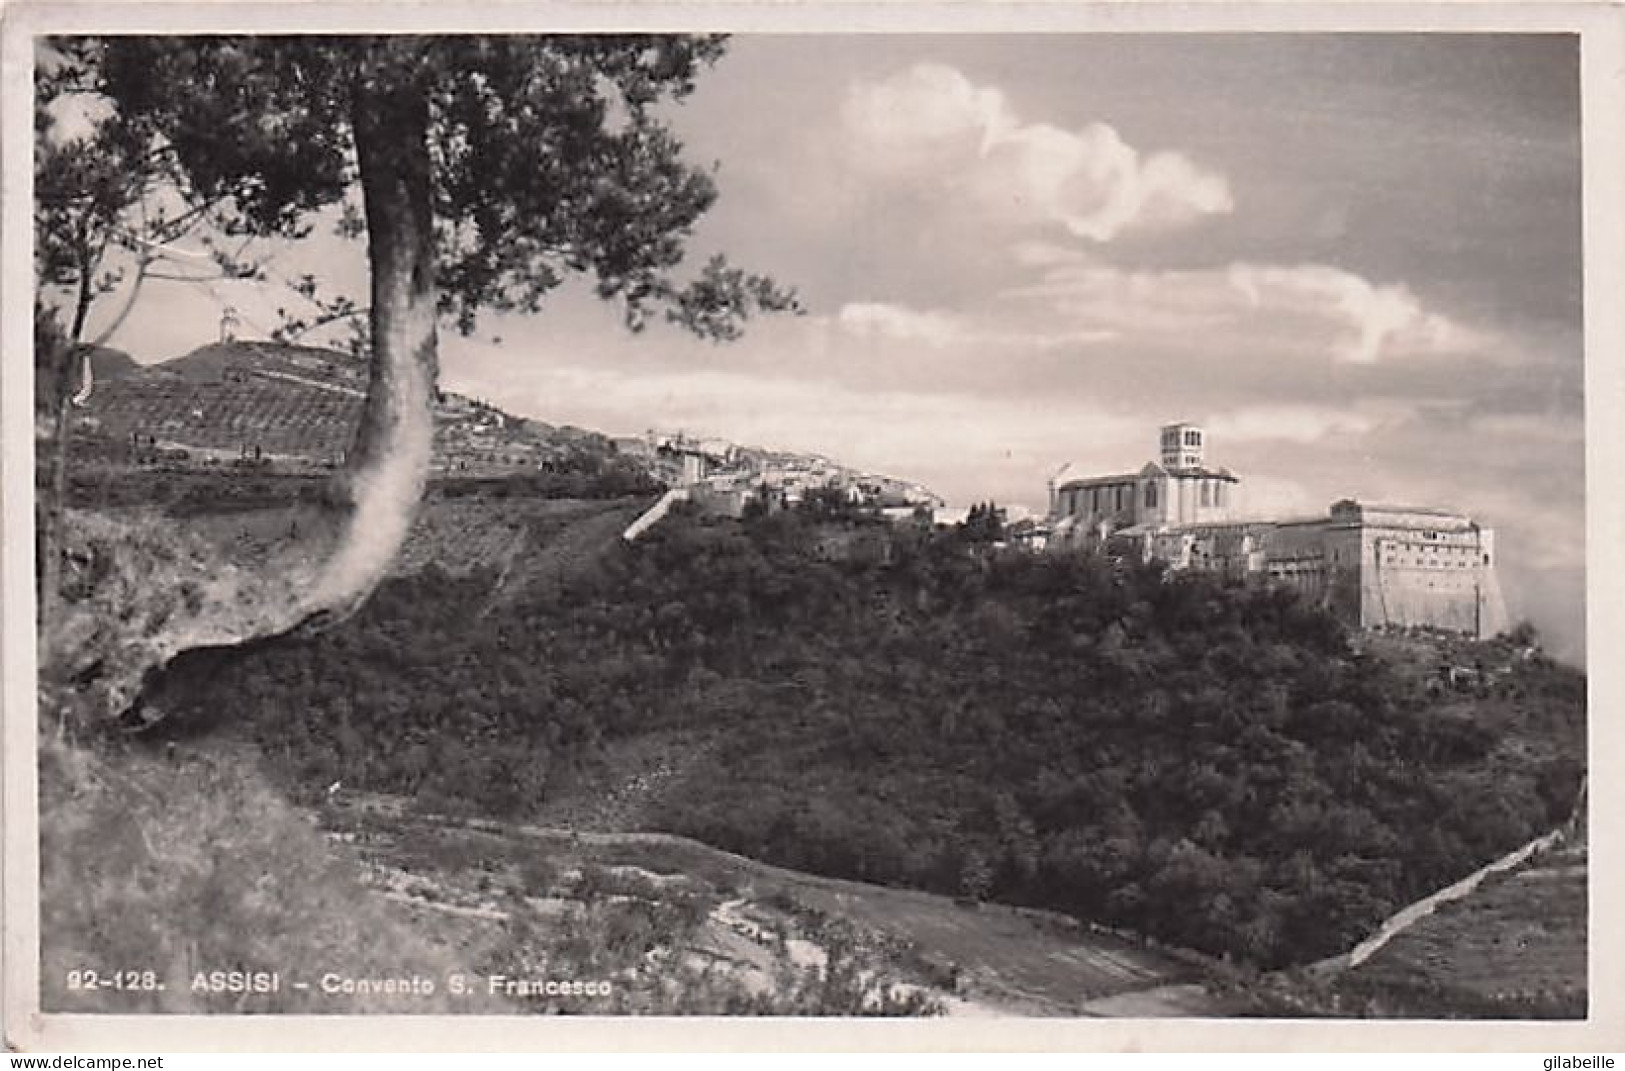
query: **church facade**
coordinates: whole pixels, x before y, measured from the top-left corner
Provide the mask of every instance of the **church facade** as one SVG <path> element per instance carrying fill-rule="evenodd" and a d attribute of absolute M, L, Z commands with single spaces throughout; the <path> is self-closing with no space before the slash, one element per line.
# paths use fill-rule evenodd
<path fill-rule="evenodd" d="M 1165 527 L 1224 521 L 1238 511 L 1237 494 L 1239 479 L 1226 469 L 1205 466 L 1205 431 L 1196 425 L 1182 423 L 1165 426 L 1161 431 L 1160 461 L 1148 463 L 1136 473 L 1051 480 L 1050 511 L 1052 518 L 1069 520 L 1068 527 L 1107 532 L 1138 526 Z"/>
<path fill-rule="evenodd" d="M 1047 546 L 1053 550 L 1088 549 L 1132 559 L 1165 562 L 1170 568 L 1212 571 L 1238 578 L 1256 576 L 1293 587 L 1358 628 L 1424 626 L 1486 638 L 1506 629 L 1507 619 L 1497 577 L 1494 532 L 1465 514 L 1438 508 L 1365 504 L 1347 498 L 1332 505 L 1325 516 L 1298 518 L 1249 518 L 1242 503 L 1240 478 L 1227 469 L 1206 463 L 1206 431 L 1193 423 L 1175 423 L 1160 429 L 1159 458 L 1132 474 L 1074 477 L 1065 469 L 1050 482 Z"/>

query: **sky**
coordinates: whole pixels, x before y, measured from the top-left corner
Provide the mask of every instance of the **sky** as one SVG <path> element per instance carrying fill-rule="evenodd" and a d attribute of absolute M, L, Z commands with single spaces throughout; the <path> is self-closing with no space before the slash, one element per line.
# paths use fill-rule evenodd
<path fill-rule="evenodd" d="M 813 35 L 741 36 L 670 120 L 696 160 L 717 162 L 720 199 L 689 243 L 696 263 L 715 250 L 799 289 L 807 314 L 753 322 L 743 340 L 717 346 L 658 327 L 634 337 L 582 285 L 564 287 L 538 317 L 486 317 L 474 338 L 442 337 L 443 384 L 529 416 L 623 435 L 656 428 L 825 454 L 845 463 L 923 482 L 958 505 L 986 499 L 1043 509 L 1046 481 L 1064 462 L 1085 473 L 1131 472 L 1156 455 L 1158 426 L 1185 419 L 1207 427 L 1209 460 L 1238 473 L 1250 514 L 1319 514 L 1336 498 L 1457 508 L 1496 528 L 1511 613 L 1534 620 L 1560 655 L 1583 658 L 1584 516 L 1579 60 L 1576 38 L 1562 35 Z M 147 362 L 179 355 L 214 337 L 222 304 L 235 305 L 252 335 L 295 299 L 273 287 L 152 283 L 111 342 Z M 364 295 L 364 248 L 320 237 L 276 254 L 272 271 L 315 270 L 341 290 Z"/>

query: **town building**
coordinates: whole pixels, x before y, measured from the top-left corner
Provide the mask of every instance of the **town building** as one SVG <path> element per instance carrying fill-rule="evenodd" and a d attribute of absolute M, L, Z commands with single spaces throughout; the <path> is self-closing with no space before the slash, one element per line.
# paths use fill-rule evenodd
<path fill-rule="evenodd" d="M 1118 475 L 1073 477 L 1062 481 L 1068 470 L 1064 468 L 1050 483 L 1050 514 L 1068 521 L 1068 527 L 1101 534 L 1132 526 L 1167 527 L 1226 521 L 1237 512 L 1237 477 L 1227 469 L 1207 467 L 1205 460 L 1205 431 L 1192 423 L 1176 423 L 1161 429 L 1160 461 L 1148 463 L 1136 473 Z"/>
<path fill-rule="evenodd" d="M 883 475 L 850 469 L 820 455 L 788 453 L 741 446 L 724 439 L 695 439 L 682 433 L 668 434 L 650 430 L 643 438 L 616 440 L 620 453 L 644 458 L 671 490 L 623 533 L 623 539 L 634 540 L 664 517 L 677 501 L 687 501 L 712 514 L 741 517 L 753 502 L 772 509 L 792 509 L 813 501 L 828 502 L 833 494 L 848 504 L 882 513 L 902 510 L 905 517 L 915 517 L 922 508 L 927 513 L 943 504 L 942 499 L 920 484 Z"/>
<path fill-rule="evenodd" d="M 1199 569 L 1238 578 L 1258 577 L 1293 587 L 1359 628 L 1425 626 L 1484 638 L 1505 630 L 1507 621 L 1499 584 L 1493 531 L 1464 514 L 1439 508 L 1365 504 L 1347 498 L 1332 505 L 1325 516 L 1297 518 L 1249 518 L 1241 502 L 1241 479 L 1228 469 L 1207 464 L 1205 430 L 1187 422 L 1161 428 L 1159 460 L 1128 476 L 1070 476 L 1070 466 L 1051 479 L 1044 546 L 1049 550 L 1088 549 L 1134 560 L 1163 562 L 1172 569 Z"/>

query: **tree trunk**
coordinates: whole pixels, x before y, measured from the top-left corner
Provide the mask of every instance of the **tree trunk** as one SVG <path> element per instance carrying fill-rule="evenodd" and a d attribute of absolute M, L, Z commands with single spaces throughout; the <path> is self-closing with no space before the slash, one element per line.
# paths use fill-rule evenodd
<path fill-rule="evenodd" d="M 339 544 L 323 570 L 310 600 L 313 613 L 342 617 L 358 607 L 382 579 L 405 538 L 426 484 L 433 442 L 433 408 L 437 376 L 437 340 L 427 99 L 409 75 L 390 69 L 387 44 L 380 47 L 384 60 L 358 79 L 352 117 L 368 231 L 371 292 L 372 376 L 359 427 L 347 457 L 343 482 L 350 511 Z"/>
<path fill-rule="evenodd" d="M 37 532 L 37 627 L 43 642 L 49 643 L 59 616 L 63 520 L 66 498 L 69 443 L 72 425 L 66 369 L 71 366 L 74 347 L 71 342 L 57 339 L 41 341 L 36 334 L 36 345 L 50 345 L 54 350 L 44 368 L 49 380 L 51 438 L 43 447 L 49 452 L 46 461 L 48 478 L 43 489 L 44 501 L 40 502 Z"/>
<path fill-rule="evenodd" d="M 317 535 L 295 535 L 255 571 L 217 560 L 205 540 L 190 539 L 185 532 L 148 531 L 126 543 L 118 522 L 103 523 L 89 537 L 110 553 L 112 577 L 66 614 L 57 599 L 59 642 L 50 645 L 51 669 L 42 669 L 42 683 L 65 719 L 110 720 L 129 728 L 163 719 L 162 709 L 148 709 L 142 695 L 157 671 L 186 649 L 239 647 L 256 639 L 321 628 L 356 611 L 387 573 L 412 523 L 427 480 L 433 443 L 437 359 L 434 227 L 428 130 L 429 108 L 410 39 L 381 40 L 363 60 L 353 86 L 351 115 L 367 224 L 371 278 L 372 369 L 361 418 L 339 481 L 339 515 L 313 519 Z M 48 559 L 40 579 L 54 589 L 63 518 L 47 509 L 42 540 Z M 145 606 L 119 606 L 126 584 L 151 586 Z M 56 457 L 67 441 L 59 426 Z M 40 605 L 49 615 L 54 599 L 48 595 Z"/>

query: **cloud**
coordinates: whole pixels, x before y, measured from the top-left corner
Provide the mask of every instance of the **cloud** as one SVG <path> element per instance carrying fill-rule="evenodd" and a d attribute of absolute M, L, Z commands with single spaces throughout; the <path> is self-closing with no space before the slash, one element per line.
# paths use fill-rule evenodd
<path fill-rule="evenodd" d="M 1084 251 L 1075 247 L 1035 240 L 1024 240 L 1016 243 L 1010 248 L 1011 257 L 1018 266 L 1029 268 L 1053 268 L 1059 266 L 1077 266 L 1088 262 L 1090 258 Z"/>
<path fill-rule="evenodd" d="M 983 153 L 1015 123 L 1001 91 L 974 86 L 962 73 L 945 65 L 921 63 L 882 82 L 860 82 L 849 91 L 842 114 L 848 127 L 866 141 L 889 150 L 881 162 L 906 163 L 911 156 L 928 156 L 937 148 L 969 146 Z"/>
<path fill-rule="evenodd" d="M 1211 269 L 1141 270 L 1067 258 L 1061 248 L 1027 244 L 1016 249 L 1017 260 L 1050 264 L 1039 282 L 1009 287 L 1000 294 L 1001 300 L 1034 316 L 1033 306 L 1067 322 L 1069 330 L 1109 331 L 1129 342 L 1181 341 L 1187 346 L 1222 338 L 1238 358 L 1248 357 L 1248 350 L 1301 360 L 1318 357 L 1340 363 L 1364 365 L 1434 356 L 1501 355 L 1501 340 L 1428 308 L 1403 284 L 1376 284 L 1354 273 L 1324 265 L 1273 266 L 1239 262 Z"/>
<path fill-rule="evenodd" d="M 941 181 L 959 198 L 1015 224 L 1058 224 L 1078 238 L 1107 243 L 1128 230 L 1179 226 L 1231 211 L 1234 205 L 1227 179 L 1170 150 L 1145 156 L 1102 121 L 1071 131 L 1051 124 L 1022 122 L 999 90 L 975 85 L 956 69 L 938 64 L 918 64 L 883 81 L 859 83 L 848 94 L 842 116 L 858 164 L 874 174 L 906 182 Z"/>
<path fill-rule="evenodd" d="M 1318 516 L 1324 514 L 1329 504 L 1323 496 L 1318 496 L 1300 481 L 1284 477 L 1245 472 L 1239 485 L 1237 516 L 1264 519 L 1277 519 Z"/>
<path fill-rule="evenodd" d="M 1517 412 L 1513 413 L 1486 413 L 1474 417 L 1471 422 L 1472 433 L 1479 438 L 1494 441 L 1513 441 L 1526 448 L 1531 443 L 1542 444 L 1567 444 L 1582 448 L 1585 439 L 1584 422 L 1580 414 L 1538 413 Z"/>
<path fill-rule="evenodd" d="M 846 335 L 878 344 L 920 342 L 937 349 L 958 345 L 1023 349 L 1048 349 L 1087 345 L 1117 339 L 1116 330 L 1029 330 L 977 314 L 961 315 L 938 310 L 920 310 L 902 304 L 883 302 L 855 302 L 843 305 L 832 322 Z"/>
<path fill-rule="evenodd" d="M 1377 285 L 1347 271 L 1324 265 L 1281 267 L 1235 264 L 1228 269 L 1231 282 L 1253 308 L 1305 308 L 1338 316 L 1345 324 L 1334 353 L 1340 361 L 1368 365 L 1401 353 L 1416 354 L 1462 352 L 1484 343 L 1484 337 L 1443 316 L 1426 311 L 1412 292 L 1402 285 Z"/>
<path fill-rule="evenodd" d="M 1274 440 L 1302 443 L 1316 442 L 1331 436 L 1357 436 L 1372 431 L 1379 423 L 1374 417 L 1363 412 L 1346 409 L 1303 405 L 1268 405 L 1249 407 L 1215 415 L 1206 422 L 1211 433 L 1226 442 Z"/>
<path fill-rule="evenodd" d="M 921 311 L 890 303 L 849 303 L 841 308 L 836 319 L 841 328 L 856 336 L 897 340 L 916 340 L 940 347 L 960 339 L 964 332 L 959 320 L 949 314 L 932 311 Z"/>

